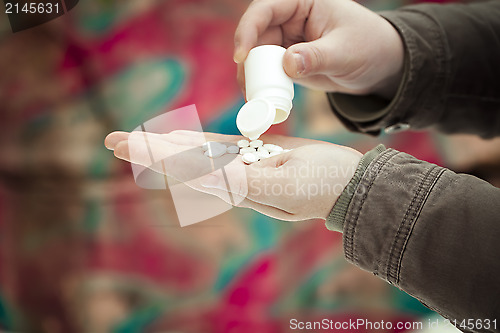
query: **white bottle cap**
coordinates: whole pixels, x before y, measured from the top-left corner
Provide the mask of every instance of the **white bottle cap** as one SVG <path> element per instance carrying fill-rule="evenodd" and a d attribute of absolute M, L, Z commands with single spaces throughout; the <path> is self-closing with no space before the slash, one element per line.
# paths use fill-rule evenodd
<path fill-rule="evenodd" d="M 256 140 L 271 127 L 276 115 L 276 109 L 273 103 L 263 98 L 256 98 L 247 102 L 239 111 L 236 120 L 236 124 L 241 134 L 247 137 L 251 140 Z"/>

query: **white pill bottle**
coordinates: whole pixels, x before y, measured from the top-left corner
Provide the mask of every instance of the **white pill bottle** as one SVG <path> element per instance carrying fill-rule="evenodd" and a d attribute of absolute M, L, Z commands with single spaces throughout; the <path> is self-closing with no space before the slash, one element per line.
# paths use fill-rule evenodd
<path fill-rule="evenodd" d="M 258 139 L 273 124 L 277 124 L 285 121 L 288 117 L 292 108 L 292 101 L 294 96 L 293 81 L 285 72 L 283 68 L 283 57 L 286 49 L 280 46 L 274 45 L 263 45 L 254 48 L 250 51 L 244 63 L 246 96 L 248 101 L 239 111 L 236 121 L 238 128 L 242 134 L 252 140 Z"/>

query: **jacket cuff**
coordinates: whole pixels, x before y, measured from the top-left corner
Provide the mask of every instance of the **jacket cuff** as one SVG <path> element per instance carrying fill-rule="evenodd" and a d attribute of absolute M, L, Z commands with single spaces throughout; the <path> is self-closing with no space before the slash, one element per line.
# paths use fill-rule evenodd
<path fill-rule="evenodd" d="M 382 12 L 378 13 L 392 24 L 401 36 L 405 50 L 403 76 L 394 98 L 390 101 L 374 95 L 359 96 L 340 93 L 326 93 L 332 110 L 344 125 L 350 130 L 374 135 L 378 135 L 382 129 L 389 133 L 399 129 L 416 128 L 422 128 L 436 122 L 436 111 L 442 103 L 438 99 L 444 89 L 445 65 L 445 53 L 441 30 L 436 22 L 424 14 L 413 10 L 407 10 Z"/>
<path fill-rule="evenodd" d="M 357 187 L 363 175 L 370 164 L 376 157 L 386 149 L 384 145 L 380 144 L 375 148 L 363 155 L 352 178 L 343 191 L 327 217 L 326 224 L 327 229 L 333 231 L 342 232 L 343 230 L 344 220 L 350 203 Z"/>

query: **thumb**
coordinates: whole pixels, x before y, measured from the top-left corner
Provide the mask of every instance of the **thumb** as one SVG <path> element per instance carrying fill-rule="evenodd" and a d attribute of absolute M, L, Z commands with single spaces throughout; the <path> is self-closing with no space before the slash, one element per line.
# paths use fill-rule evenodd
<path fill-rule="evenodd" d="M 283 64 L 285 72 L 292 78 L 298 78 L 310 76 L 318 74 L 330 73 L 334 71 L 335 64 L 332 60 L 334 56 L 334 52 L 333 42 L 324 37 L 310 42 L 294 44 L 288 48 L 284 55 Z"/>

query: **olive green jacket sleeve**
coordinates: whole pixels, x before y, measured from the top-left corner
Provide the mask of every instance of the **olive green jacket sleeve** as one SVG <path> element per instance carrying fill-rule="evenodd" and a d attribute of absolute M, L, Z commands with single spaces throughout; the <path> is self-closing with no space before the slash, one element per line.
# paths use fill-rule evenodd
<path fill-rule="evenodd" d="M 462 330 L 474 332 L 500 331 L 500 190 L 473 176 L 459 174 L 395 150 L 380 146 L 363 157 L 354 176 L 334 206 L 327 220 L 327 228 L 343 232 L 345 256 L 349 261 L 371 272 L 415 297 L 427 306 L 460 325 L 464 319 L 467 326 L 458 327 Z M 328 94 L 333 110 L 347 127 L 354 131 L 376 134 L 385 129 L 404 128 L 423 128 L 434 126 L 446 133 L 474 133 L 483 137 L 500 136 L 500 0 L 486 3 L 447 5 L 419 5 L 381 14 L 394 25 L 402 37 L 406 51 L 404 76 L 393 101 L 384 101 L 373 96 L 351 96 L 343 94 Z M 470 325 L 469 319 L 490 321 L 490 326 Z"/>

